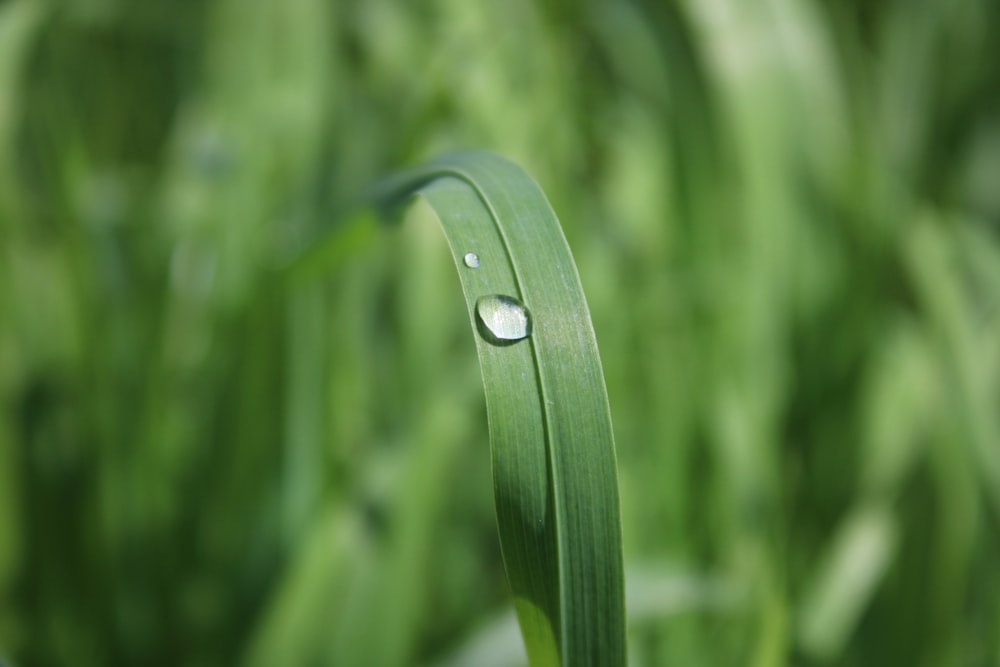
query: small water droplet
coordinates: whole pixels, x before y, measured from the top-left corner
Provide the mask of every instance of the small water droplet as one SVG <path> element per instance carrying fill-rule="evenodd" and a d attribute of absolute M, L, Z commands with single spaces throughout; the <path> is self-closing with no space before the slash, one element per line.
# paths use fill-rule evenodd
<path fill-rule="evenodd" d="M 471 252 L 464 254 L 464 263 L 467 267 L 472 268 L 479 268 L 480 264 L 479 256 L 476 253 Z"/>
<path fill-rule="evenodd" d="M 479 298 L 476 303 L 476 314 L 480 332 L 489 342 L 499 345 L 506 345 L 528 337 L 531 333 L 532 326 L 529 311 L 520 301 L 512 297 L 503 295 L 492 295 Z"/>

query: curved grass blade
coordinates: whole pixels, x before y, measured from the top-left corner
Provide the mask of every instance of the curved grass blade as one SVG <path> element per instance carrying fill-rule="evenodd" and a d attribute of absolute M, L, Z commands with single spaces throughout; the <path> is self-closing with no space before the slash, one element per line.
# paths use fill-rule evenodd
<path fill-rule="evenodd" d="M 608 401 L 594 333 L 577 271 L 556 216 L 537 184 L 513 163 L 491 153 L 465 152 L 448 155 L 385 181 L 373 196 L 382 205 L 396 204 L 416 191 L 424 196 L 438 215 L 457 265 L 477 343 L 486 396 L 491 439 L 496 509 L 502 551 L 529 657 L 535 665 L 625 665 L 625 619 L 620 512 L 614 446 Z"/>

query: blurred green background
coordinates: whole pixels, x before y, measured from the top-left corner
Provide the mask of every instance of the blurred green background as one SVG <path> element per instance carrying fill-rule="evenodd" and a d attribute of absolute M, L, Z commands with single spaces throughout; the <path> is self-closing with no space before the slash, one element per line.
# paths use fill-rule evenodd
<path fill-rule="evenodd" d="M 1000 3 L 989 0 L 392 1 L 278 0 L 0 0 L 0 657 L 13 665 L 517 665 L 519 649 L 495 534 L 484 402 L 466 313 L 442 235 L 419 206 L 399 228 L 382 229 L 366 213 L 343 214 L 373 178 L 451 148 L 489 147 L 519 162 L 539 181 L 559 215 L 582 274 L 606 371 L 620 458 L 633 665 L 855 665 L 1000 666 Z M 289 251 L 334 234 L 305 272 L 280 272 Z"/>

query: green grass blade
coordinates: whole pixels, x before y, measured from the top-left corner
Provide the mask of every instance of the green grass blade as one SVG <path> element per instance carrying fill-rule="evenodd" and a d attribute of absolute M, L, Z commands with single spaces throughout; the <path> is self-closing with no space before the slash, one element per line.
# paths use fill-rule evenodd
<path fill-rule="evenodd" d="M 0 213 L 13 216 L 12 206 L 17 200 L 17 190 L 14 168 L 15 132 L 21 113 L 18 105 L 22 103 L 21 80 L 33 46 L 48 13 L 47 7 L 43 3 L 22 1 L 8 3 L 0 7 Z M 0 225 L 6 224 L 0 220 Z"/>
<path fill-rule="evenodd" d="M 502 551 L 528 653 L 533 665 L 625 665 L 625 617 L 619 497 L 613 437 L 606 391 L 596 342 L 576 268 L 554 212 L 536 183 L 512 162 L 488 153 L 453 153 L 387 181 L 374 197 L 383 203 L 396 202 L 418 190 L 437 212 L 458 268 L 476 339 L 485 387 L 492 446 L 495 497 Z M 476 310 L 480 298 L 501 294 L 521 301 L 531 315 L 531 333 L 525 340 L 499 341 L 490 336 Z M 467 266 L 467 253 L 478 256 L 478 267 Z"/>

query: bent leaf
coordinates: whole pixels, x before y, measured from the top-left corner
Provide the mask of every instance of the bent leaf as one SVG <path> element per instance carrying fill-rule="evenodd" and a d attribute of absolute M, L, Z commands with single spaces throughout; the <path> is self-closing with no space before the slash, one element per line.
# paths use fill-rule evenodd
<path fill-rule="evenodd" d="M 477 344 L 487 402 L 498 526 L 503 556 L 531 665 L 625 665 L 625 618 L 620 512 L 614 444 L 606 390 L 594 333 L 576 267 L 554 212 L 537 184 L 513 163 L 490 153 L 468 152 L 448 155 L 385 181 L 373 195 L 379 205 L 394 205 L 418 191 L 438 215 L 457 266 Z"/>

